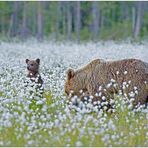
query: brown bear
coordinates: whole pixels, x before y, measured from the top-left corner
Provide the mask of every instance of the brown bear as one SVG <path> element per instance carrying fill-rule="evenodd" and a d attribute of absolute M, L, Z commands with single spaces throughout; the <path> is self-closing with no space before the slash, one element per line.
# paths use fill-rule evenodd
<path fill-rule="evenodd" d="M 70 99 L 75 95 L 81 98 L 86 95 L 92 96 L 92 100 L 96 101 L 100 100 L 101 102 L 102 97 L 106 97 L 110 98 L 113 94 L 117 93 L 121 93 L 121 94 L 131 98 L 134 98 L 133 104 L 134 106 L 138 104 L 138 103 L 143 104 L 147 102 L 148 94 L 148 90 L 147 86 L 148 80 L 148 63 L 146 63 L 140 60 L 136 59 L 125 59 L 117 61 L 105 61 L 100 59 L 96 59 L 91 62 L 87 65 L 82 68 L 75 71 L 73 69 L 69 69 L 67 72 L 67 79 L 65 83 L 65 94 L 70 95 Z"/>
<path fill-rule="evenodd" d="M 39 71 L 40 59 L 32 60 L 26 59 L 27 68 L 28 72 L 27 77 L 28 77 L 30 82 L 32 83 L 30 84 L 29 82 L 29 85 L 33 87 L 36 83 L 36 86 L 37 84 L 36 89 L 40 91 L 40 94 L 44 93 L 43 92 L 43 81 L 39 73 Z"/>

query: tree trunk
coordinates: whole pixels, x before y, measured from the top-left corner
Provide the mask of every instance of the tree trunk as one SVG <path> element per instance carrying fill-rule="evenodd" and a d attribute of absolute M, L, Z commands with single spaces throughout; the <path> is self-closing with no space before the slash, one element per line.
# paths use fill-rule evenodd
<path fill-rule="evenodd" d="M 23 18 L 22 23 L 21 36 L 22 39 L 26 39 L 29 33 L 27 26 L 27 2 L 24 1 L 23 4 L 24 2 L 23 11 Z"/>
<path fill-rule="evenodd" d="M 81 18 L 80 5 L 80 1 L 77 1 L 76 4 L 76 31 L 77 41 L 80 42 L 80 34 L 81 22 Z"/>
<path fill-rule="evenodd" d="M 43 2 L 39 1 L 36 3 L 38 3 L 37 14 L 37 39 L 40 41 L 44 40 L 43 39 Z"/>
<path fill-rule="evenodd" d="M 132 26 L 133 36 L 134 34 L 135 23 L 136 17 L 136 11 L 135 7 L 132 7 Z"/>
<path fill-rule="evenodd" d="M 1 35 L 5 35 L 5 20 L 4 13 L 0 18 L 0 23 L 1 21 L 0 25 L 1 29 L 0 32 L 3 34 Z"/>
<path fill-rule="evenodd" d="M 10 21 L 10 27 L 8 33 L 9 36 L 12 37 L 16 36 L 18 32 L 18 13 L 19 3 L 20 2 L 16 1 L 14 2 L 13 3 L 13 10 Z"/>
<path fill-rule="evenodd" d="M 92 4 L 92 12 L 93 26 L 93 40 L 97 40 L 97 39 L 99 32 L 99 4 L 98 6 L 99 2 L 95 1 L 93 1 Z"/>
<path fill-rule="evenodd" d="M 66 8 L 65 3 L 67 2 L 63 1 L 61 2 L 62 4 L 62 34 L 65 39 L 66 33 L 66 16 L 65 18 L 66 12 Z"/>
<path fill-rule="evenodd" d="M 71 40 L 72 24 L 72 18 L 71 7 L 70 3 L 72 2 L 67 1 L 67 39 L 70 40 Z"/>
<path fill-rule="evenodd" d="M 143 9 L 142 11 L 143 7 L 143 2 L 142 1 L 138 1 L 137 3 L 136 1 L 136 17 L 135 15 L 136 19 L 135 17 L 134 31 L 134 37 L 137 38 L 139 36 L 142 24 L 143 16 Z"/>
<path fill-rule="evenodd" d="M 126 1 L 121 1 L 119 2 L 120 6 L 120 12 L 121 10 L 120 21 L 122 21 L 127 20 L 129 17 L 129 9 Z"/>
<path fill-rule="evenodd" d="M 60 25 L 61 17 L 60 17 L 62 12 L 61 11 L 61 1 L 58 1 L 57 4 L 57 9 L 56 22 L 56 39 L 57 41 L 60 33 Z"/>
<path fill-rule="evenodd" d="M 30 21 L 31 31 L 33 36 L 36 36 L 37 32 L 37 12 L 36 7 L 33 7 L 32 10 L 32 16 Z M 34 1 L 33 5 L 35 3 Z M 35 4 L 35 6 L 36 6 L 36 5 Z"/>

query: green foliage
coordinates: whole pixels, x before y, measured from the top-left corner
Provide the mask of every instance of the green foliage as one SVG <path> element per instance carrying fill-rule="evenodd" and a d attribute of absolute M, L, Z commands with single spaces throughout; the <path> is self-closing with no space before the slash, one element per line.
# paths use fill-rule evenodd
<path fill-rule="evenodd" d="M 30 141 L 36 141 L 35 145 L 30 144 L 30 146 L 60 146 L 65 147 L 67 144 L 67 139 L 71 138 L 70 139 L 69 144 L 71 146 L 75 146 L 77 142 L 81 140 L 82 144 L 82 146 L 96 146 L 106 146 L 105 143 L 107 141 L 102 141 L 103 137 L 107 137 L 109 136 L 108 142 L 111 146 L 144 146 L 143 144 L 145 143 L 146 139 L 145 135 L 147 131 L 144 128 L 146 127 L 147 123 L 146 115 L 142 113 L 135 113 L 130 110 L 125 106 L 123 110 L 120 105 L 121 101 L 117 101 L 118 106 L 116 112 L 111 114 L 107 114 L 104 119 L 103 123 L 104 127 L 101 127 L 99 126 L 101 125 L 95 125 L 93 121 L 89 120 L 86 124 L 84 119 L 88 116 L 92 117 L 93 115 L 93 119 L 99 120 L 96 113 L 87 114 L 83 114 L 83 118 L 79 121 L 77 121 L 79 126 L 79 128 L 74 128 L 69 131 L 65 132 L 60 138 L 61 139 L 57 138 L 63 131 L 61 130 L 69 128 L 66 126 L 72 126 L 72 119 L 74 119 L 77 113 L 71 111 L 71 117 L 64 120 L 58 125 L 60 126 L 54 126 L 54 128 L 50 129 L 41 129 L 35 130 L 38 132 L 33 134 L 33 130 L 31 134 L 30 132 L 30 137 L 28 138 Z M 13 122 L 13 126 L 5 128 L 1 127 L 0 130 L 0 136 L 5 144 L 6 143 L 8 144 L 4 146 L 25 146 L 28 142 L 25 137 L 28 135 L 28 131 L 29 131 L 27 124 L 25 126 L 20 124 L 18 121 L 14 120 Z M 95 128 L 97 132 L 97 129 L 104 128 L 106 124 L 106 128 L 108 128 L 107 126 L 110 121 L 115 125 L 116 130 L 111 128 L 102 133 L 94 135 L 87 136 L 89 129 Z M 34 110 L 34 113 L 26 113 L 26 117 L 28 124 L 32 124 L 31 122 L 31 118 L 35 115 L 39 117 L 38 119 L 35 119 L 36 124 L 42 121 L 40 119 L 41 110 Z M 46 97 L 47 101 L 46 103 L 50 106 L 54 101 L 53 97 L 51 93 L 52 92 L 45 92 L 44 97 Z M 49 124 L 51 120 L 55 120 L 56 113 L 57 109 L 59 111 L 60 106 L 56 106 L 58 107 L 53 107 L 52 109 L 48 110 L 46 114 L 50 114 L 52 113 L 53 115 L 49 122 Z M 79 129 L 84 129 L 83 131 L 84 133 L 82 136 L 81 134 Z M 123 99 L 121 97 L 115 96 L 117 100 Z M 40 138 L 38 137 L 45 137 L 39 139 L 41 140 L 37 141 L 35 140 Z M 121 135 L 119 139 L 117 135 Z M 48 142 L 44 143 L 46 142 L 43 140 L 48 140 Z M 20 132 L 19 128 L 23 130 Z M 49 134 L 49 130 L 51 133 L 53 134 Z M 9 141 L 11 141 L 11 144 L 9 144 Z M 118 145 L 117 143 L 118 141 L 119 143 Z M 119 144 L 121 143 L 123 144 L 121 145 Z M 61 112 L 62 114 L 62 109 Z M 93 136 L 93 141 L 92 139 Z"/>
<path fill-rule="evenodd" d="M 109 1 L 107 2 L 103 1 L 98 3 L 99 11 L 99 26 L 98 39 L 122 39 L 133 36 L 133 15 L 132 11 L 135 6 L 136 2 L 113 2 Z M 42 3 L 41 7 L 43 16 L 43 31 L 44 37 L 50 37 L 55 38 L 58 40 L 62 40 L 66 39 L 67 35 L 67 16 L 68 16 L 67 12 L 67 8 L 68 2 L 56 2 L 52 1 L 48 2 L 47 1 Z M 92 22 L 93 24 L 92 9 L 92 2 L 88 1 L 84 2 L 84 1 L 80 3 L 81 5 L 81 19 L 80 40 L 88 40 L 92 39 L 93 33 Z M 10 29 L 12 25 L 12 15 L 14 11 L 14 2 L 10 2 L 0 1 L 0 16 L 1 14 L 0 23 L 0 38 L 5 40 L 5 37 L 9 37 Z M 31 2 L 26 2 L 27 6 L 27 28 L 29 31 L 29 35 L 36 37 L 38 24 L 37 16 L 38 8 L 38 3 L 34 1 Z M 72 27 L 71 38 L 75 40 L 77 39 L 76 32 L 76 2 L 70 2 L 70 12 L 69 12 L 72 16 Z M 148 30 L 147 24 L 148 16 L 147 9 L 143 5 L 143 11 L 144 13 L 142 17 L 142 26 L 140 32 L 139 38 L 147 38 Z M 18 31 L 18 39 L 22 29 L 24 2 L 19 2 L 19 7 L 17 15 L 18 19 L 18 23 L 16 27 Z"/>
<path fill-rule="evenodd" d="M 147 22 L 148 18 L 148 13 L 145 13 L 144 16 L 143 26 L 141 30 L 141 36 L 143 37 L 148 34 L 148 20 Z M 148 36 L 146 36 L 147 37 L 148 39 Z"/>
<path fill-rule="evenodd" d="M 89 31 L 87 27 L 86 27 L 82 29 L 81 32 L 81 40 L 89 40 L 91 36 Z"/>
<path fill-rule="evenodd" d="M 131 22 L 127 21 L 126 21 L 122 23 L 121 22 L 114 24 L 112 24 L 112 27 L 108 28 L 109 29 L 103 28 L 100 33 L 100 38 L 104 39 L 105 40 L 112 40 L 110 39 L 116 40 L 128 38 L 132 36 L 131 26 L 132 26 Z"/>

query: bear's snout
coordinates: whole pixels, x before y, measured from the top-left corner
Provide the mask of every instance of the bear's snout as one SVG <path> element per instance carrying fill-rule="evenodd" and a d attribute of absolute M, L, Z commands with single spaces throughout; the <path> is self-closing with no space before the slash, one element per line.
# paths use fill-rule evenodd
<path fill-rule="evenodd" d="M 32 71 L 34 69 L 29 65 L 27 65 L 27 70 Z"/>
<path fill-rule="evenodd" d="M 28 65 L 27 67 L 28 71 L 30 69 Z"/>

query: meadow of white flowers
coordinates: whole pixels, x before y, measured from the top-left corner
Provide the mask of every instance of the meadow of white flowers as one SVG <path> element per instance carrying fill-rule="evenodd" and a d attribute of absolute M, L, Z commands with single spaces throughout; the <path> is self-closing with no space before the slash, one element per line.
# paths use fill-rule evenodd
<path fill-rule="evenodd" d="M 67 98 L 64 93 L 64 84 L 66 77 L 66 72 L 68 68 L 72 68 L 76 69 L 85 65 L 92 60 L 96 58 L 99 58 L 107 60 L 115 60 L 127 58 L 137 58 L 142 60 L 148 62 L 147 54 L 148 56 L 148 43 L 146 42 L 141 43 L 119 42 L 115 42 L 111 41 L 94 43 L 91 42 L 78 44 L 71 42 L 60 42 L 44 41 L 42 44 L 35 41 L 28 41 L 26 42 L 0 42 L 0 146 L 148 146 L 148 109 L 140 107 L 136 110 L 131 110 L 129 106 L 128 107 L 122 103 L 122 97 L 116 96 L 120 102 L 116 102 L 114 113 L 109 113 L 105 111 L 101 110 L 99 112 L 93 108 L 94 112 L 92 113 L 77 109 L 77 111 L 69 109 L 66 102 Z M 42 99 L 38 96 L 34 96 L 29 93 L 32 88 L 26 87 L 25 86 L 27 71 L 25 62 L 26 58 L 31 59 L 35 59 L 40 58 L 41 62 L 40 67 L 40 73 L 44 81 L 44 95 Z"/>

